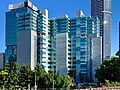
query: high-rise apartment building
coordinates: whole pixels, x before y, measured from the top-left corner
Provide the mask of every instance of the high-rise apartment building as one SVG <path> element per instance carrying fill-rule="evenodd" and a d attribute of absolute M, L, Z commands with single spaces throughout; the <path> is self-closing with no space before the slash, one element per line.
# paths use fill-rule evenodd
<path fill-rule="evenodd" d="M 94 17 L 98 17 L 100 21 L 100 34 L 102 37 L 102 56 L 103 60 L 106 58 L 110 58 L 111 54 L 111 27 L 110 29 L 111 25 L 111 0 L 91 0 L 91 16 Z"/>
<path fill-rule="evenodd" d="M 37 63 L 41 63 L 40 64 L 44 70 L 48 72 L 50 70 L 52 70 L 59 74 L 64 75 L 68 74 L 73 77 L 76 81 L 77 83 L 84 82 L 85 82 L 87 78 L 95 80 L 95 69 L 100 66 L 101 58 L 101 38 L 99 34 L 99 25 L 100 23 L 98 18 L 96 17 L 88 17 L 84 15 L 82 11 L 78 11 L 76 17 L 74 18 L 69 18 L 68 15 L 64 15 L 60 17 L 56 18 L 49 18 L 48 15 L 48 10 L 38 10 L 30 1 L 26 0 L 26 1 L 17 4 L 13 4 L 9 6 L 10 11 L 6 13 L 6 46 L 5 57 L 6 63 L 11 63 L 15 61 L 17 61 L 20 66 L 24 63 L 25 64 L 30 64 L 30 65 L 33 70 L 36 64 Z"/>
<path fill-rule="evenodd" d="M 49 33 L 48 16 L 48 11 L 46 10 L 39 10 L 28 0 L 25 1 L 17 4 L 13 4 L 9 5 L 10 12 L 6 12 L 6 52 L 5 50 L 6 58 L 6 63 L 11 62 L 13 62 L 17 60 L 18 64 L 21 65 L 24 63 L 26 64 L 30 64 L 30 65 L 33 70 L 37 62 L 38 62 L 43 66 L 46 71 L 48 71 L 48 63 L 49 53 L 48 46 L 50 39 L 49 41 L 48 31 Z"/>
<path fill-rule="evenodd" d="M 101 60 L 101 37 L 99 35 L 99 19 L 95 17 L 88 17 L 84 15 L 82 11 L 78 11 L 77 14 L 76 18 L 71 19 L 71 60 L 73 64 L 72 64 L 74 68 L 73 67 L 73 72 L 77 72 L 76 73 L 76 82 L 85 82 L 87 77 L 92 80 L 92 79 L 95 80 L 95 73 L 94 73 L 96 68 L 99 67 Z M 97 51 L 96 52 L 96 53 L 93 52 Z M 75 68 L 75 71 L 74 70 Z"/>
<path fill-rule="evenodd" d="M 68 74 L 72 76 L 78 83 L 83 82 L 85 82 L 87 78 L 95 80 L 95 70 L 100 64 L 102 60 L 101 47 L 101 38 L 99 35 L 99 25 L 100 23 L 98 18 L 96 17 L 88 17 L 84 15 L 82 11 L 78 11 L 77 14 L 78 15 L 74 18 L 69 18 L 68 15 L 65 15 L 58 18 L 54 18 L 54 23 L 56 23 L 55 29 L 56 33 L 55 38 L 56 36 L 56 72 L 62 75 Z"/>

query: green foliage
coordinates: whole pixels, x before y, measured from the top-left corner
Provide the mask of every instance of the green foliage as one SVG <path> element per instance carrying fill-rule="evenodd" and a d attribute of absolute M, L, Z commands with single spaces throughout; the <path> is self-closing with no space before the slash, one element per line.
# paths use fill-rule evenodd
<path fill-rule="evenodd" d="M 7 78 L 6 78 L 8 74 L 7 72 L 3 71 L 1 71 L 0 74 L 0 87 L 3 87 L 4 90 L 4 86 L 5 86 L 7 82 Z"/>
<path fill-rule="evenodd" d="M 44 82 L 46 86 L 46 87 L 50 88 L 52 86 L 53 78 L 53 73 L 49 72 L 45 74 L 44 78 Z"/>
<path fill-rule="evenodd" d="M 112 86 L 120 86 L 120 82 L 109 82 L 109 80 L 105 80 L 105 85 L 103 85 L 109 87 Z"/>
<path fill-rule="evenodd" d="M 111 82 L 120 82 L 120 61 L 119 57 L 113 57 L 110 59 L 108 59 L 104 61 L 103 62 L 100 66 L 100 68 L 96 69 L 96 77 L 98 80 L 99 81 L 103 83 L 105 83 L 105 80 L 109 80 Z"/>
<path fill-rule="evenodd" d="M 120 58 L 120 52 L 119 50 L 116 54 L 116 56 L 119 56 Z"/>
<path fill-rule="evenodd" d="M 1 82 L 2 82 L 0 85 L 3 85 L 6 87 L 10 90 L 10 89 L 12 90 L 14 88 L 18 85 L 18 69 L 19 69 L 18 65 L 16 63 L 13 63 L 12 67 L 10 67 L 10 64 L 6 64 L 6 66 L 5 66 L 5 70 L 0 72 L 1 74 L 0 75 L 1 78 L 0 79 Z M 3 72 L 4 72 L 4 75 Z M 2 84 L 2 83 L 4 83 Z"/>
<path fill-rule="evenodd" d="M 73 79 L 68 75 L 65 75 L 63 78 L 64 86 L 62 87 L 70 87 L 72 84 Z"/>
<path fill-rule="evenodd" d="M 5 66 L 5 70 L 7 73 L 11 73 L 10 63 L 9 65 L 8 62 Z"/>
<path fill-rule="evenodd" d="M 63 80 L 62 76 L 58 74 L 54 74 L 55 87 L 58 88 L 64 87 L 62 85 L 62 80 Z"/>
<path fill-rule="evenodd" d="M 19 76 L 19 85 L 22 87 L 28 86 L 27 85 L 32 83 L 33 81 L 34 83 L 33 78 L 34 73 L 33 75 L 34 71 L 31 70 L 30 65 L 27 65 L 23 64 L 20 69 Z"/>
<path fill-rule="evenodd" d="M 58 74 L 57 74 L 54 72 L 53 71 L 45 72 L 40 65 L 41 64 L 37 64 L 36 66 L 36 70 L 31 70 L 30 65 L 26 65 L 24 64 L 19 68 L 17 63 L 13 63 L 12 66 L 10 64 L 6 64 L 5 69 L 5 70 L 0 72 L 0 87 L 4 88 L 5 87 L 9 89 L 10 90 L 14 90 L 18 87 L 27 87 L 29 83 L 31 87 L 35 85 L 35 74 L 36 72 L 36 77 L 37 87 L 48 88 L 52 88 L 53 84 L 54 81 L 54 87 L 57 88 L 66 88 L 71 87 L 69 86 L 73 84 L 72 83 L 73 79 L 69 76 L 68 75 L 62 76 Z"/>

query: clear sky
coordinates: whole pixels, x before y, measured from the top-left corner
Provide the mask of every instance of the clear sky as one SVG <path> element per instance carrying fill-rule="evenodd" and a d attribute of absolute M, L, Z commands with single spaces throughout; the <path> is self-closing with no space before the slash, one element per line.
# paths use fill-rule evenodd
<path fill-rule="evenodd" d="M 90 16 L 90 1 L 92 0 L 29 0 L 37 7 L 38 7 L 39 10 L 44 9 L 45 9 L 45 8 L 49 10 L 49 16 L 50 18 L 54 17 L 58 17 L 62 15 L 67 14 L 70 16 L 68 17 L 75 17 L 76 15 L 76 11 L 79 10 L 83 10 L 84 14 L 88 16 Z M 118 26 L 120 19 L 120 0 L 112 0 L 112 14 L 111 31 L 111 53 L 112 57 L 118 50 L 119 42 L 119 26 Z M 0 0 L 0 52 L 4 52 L 5 50 L 5 12 L 9 11 L 8 9 L 8 5 L 11 4 L 18 3 L 23 1 L 25 0 Z"/>

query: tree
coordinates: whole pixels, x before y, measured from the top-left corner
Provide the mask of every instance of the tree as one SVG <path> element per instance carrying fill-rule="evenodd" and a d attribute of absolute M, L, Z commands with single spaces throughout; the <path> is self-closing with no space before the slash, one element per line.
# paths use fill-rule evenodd
<path fill-rule="evenodd" d="M 12 66 L 12 68 L 9 63 L 7 65 L 6 63 L 5 70 L 8 74 L 6 80 L 6 85 L 7 83 L 6 87 L 9 89 L 12 89 L 13 86 L 14 90 L 17 85 L 18 87 L 18 72 L 19 68 L 17 63 L 15 61 Z"/>
<path fill-rule="evenodd" d="M 44 80 L 46 82 L 44 82 L 46 86 L 46 87 L 51 88 L 53 83 L 54 74 L 53 71 L 49 71 L 48 73 L 45 73 Z"/>
<path fill-rule="evenodd" d="M 15 62 L 14 61 L 12 68 L 11 78 L 12 80 L 10 81 L 13 81 L 12 84 L 14 87 L 15 89 L 16 87 L 17 85 L 18 87 L 18 83 L 19 81 L 18 77 L 19 71 L 18 73 L 19 68 L 18 64 Z"/>
<path fill-rule="evenodd" d="M 22 87 L 27 87 L 29 83 L 30 85 L 33 81 L 34 83 L 33 79 L 33 75 L 34 71 L 31 70 L 30 65 L 27 65 L 23 64 L 20 69 L 19 74 L 19 85 Z"/>
<path fill-rule="evenodd" d="M 54 71 L 45 72 L 40 65 L 41 64 L 37 64 L 36 66 L 36 70 L 31 70 L 30 65 L 26 65 L 24 64 L 19 68 L 17 64 L 17 63 L 14 62 L 12 65 L 12 67 L 10 64 L 6 64 L 5 69 L 5 70 L 0 72 L 0 87 L 3 87 L 4 90 L 4 86 L 10 90 L 16 90 L 17 85 L 19 87 L 23 87 L 25 88 L 26 86 L 26 89 L 29 83 L 31 87 L 35 85 L 35 74 L 36 72 L 36 76 L 37 86 L 40 87 L 45 88 L 43 87 L 52 88 L 53 83 L 54 81 L 54 87 L 57 88 L 64 88 L 71 87 L 69 86 L 73 84 L 72 83 L 73 79 L 68 75 L 62 76 L 53 72 Z"/>
<path fill-rule="evenodd" d="M 63 88 L 69 88 L 73 83 L 72 84 L 73 79 L 68 75 L 65 75 L 63 78 Z"/>
<path fill-rule="evenodd" d="M 8 73 L 12 73 L 11 72 L 10 64 L 8 62 L 5 66 L 5 70 L 4 71 Z"/>
<path fill-rule="evenodd" d="M 46 72 L 44 71 L 43 70 L 41 66 L 39 65 L 41 64 L 37 64 L 36 67 L 36 74 L 37 86 L 40 87 L 45 87 L 45 86 L 43 78 Z"/>
<path fill-rule="evenodd" d="M 108 59 L 104 61 L 103 62 L 100 66 L 100 68 L 96 69 L 96 77 L 98 80 L 99 81 L 103 83 L 105 83 L 105 80 L 109 80 L 111 82 L 117 82 L 115 81 L 120 82 L 120 61 L 119 57 L 113 57 L 110 59 Z"/>
<path fill-rule="evenodd" d="M 4 71 L 1 71 L 0 74 L 0 87 L 3 87 L 3 90 L 5 85 L 6 85 L 7 81 L 7 77 L 8 73 Z"/>
<path fill-rule="evenodd" d="M 55 83 L 55 88 L 59 88 L 63 87 L 62 80 L 63 79 L 61 75 L 57 74 L 54 74 L 54 83 L 55 81 L 54 85 Z"/>
<path fill-rule="evenodd" d="M 120 59 L 120 52 L 119 50 L 116 54 L 117 57 L 118 55 Z"/>

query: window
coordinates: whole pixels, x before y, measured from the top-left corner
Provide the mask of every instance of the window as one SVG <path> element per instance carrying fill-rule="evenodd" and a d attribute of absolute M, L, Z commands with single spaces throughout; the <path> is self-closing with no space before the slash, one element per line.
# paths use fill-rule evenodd
<path fill-rule="evenodd" d="M 76 64 L 80 64 L 80 60 L 76 60 Z"/>
<path fill-rule="evenodd" d="M 82 67 L 80 68 L 87 68 L 87 66 L 88 65 L 84 64 L 79 65 Z"/>
<path fill-rule="evenodd" d="M 81 41 L 82 42 L 86 42 L 86 38 L 81 38 L 80 42 Z"/>

